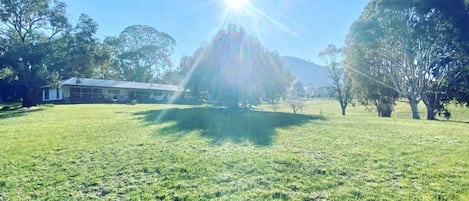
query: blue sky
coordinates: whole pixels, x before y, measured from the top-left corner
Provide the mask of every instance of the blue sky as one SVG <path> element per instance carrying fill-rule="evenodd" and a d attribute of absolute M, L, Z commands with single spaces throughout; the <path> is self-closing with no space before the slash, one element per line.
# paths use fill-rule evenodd
<path fill-rule="evenodd" d="M 350 26 L 360 15 L 368 0 L 250 0 L 250 6 L 240 10 L 235 10 L 228 8 L 224 0 L 115 0 L 111 1 L 99 0 L 64 0 L 68 7 L 67 11 L 72 22 L 76 23 L 78 16 L 82 13 L 90 15 L 99 25 L 97 36 L 102 40 L 106 36 L 116 36 L 129 25 L 142 24 L 153 26 L 158 30 L 169 34 L 175 38 L 177 44 L 173 59 L 174 64 L 178 64 L 181 57 L 185 55 L 191 55 L 200 45 L 204 41 L 208 42 L 219 29 L 224 28 L 229 24 L 237 24 L 242 25 L 252 34 L 259 38 L 266 48 L 278 51 L 281 55 L 296 56 L 322 65 L 322 60 L 317 56 L 320 51 L 326 48 L 328 44 L 344 45 L 344 40 Z"/>

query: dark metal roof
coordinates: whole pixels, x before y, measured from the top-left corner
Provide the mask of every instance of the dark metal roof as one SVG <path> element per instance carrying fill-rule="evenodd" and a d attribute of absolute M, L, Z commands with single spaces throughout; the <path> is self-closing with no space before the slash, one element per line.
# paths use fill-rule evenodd
<path fill-rule="evenodd" d="M 172 91 L 183 91 L 180 87 L 176 85 L 169 85 L 149 83 L 137 82 L 118 81 L 114 80 L 95 79 L 89 78 L 70 78 L 70 79 L 62 81 L 62 86 L 78 86 L 99 87 L 114 88 L 137 89 L 155 90 Z"/>

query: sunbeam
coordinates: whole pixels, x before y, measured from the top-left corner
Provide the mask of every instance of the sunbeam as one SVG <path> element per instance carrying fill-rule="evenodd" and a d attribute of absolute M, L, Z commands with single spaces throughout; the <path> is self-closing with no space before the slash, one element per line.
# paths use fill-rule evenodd
<path fill-rule="evenodd" d="M 245 28 L 245 29 L 256 37 L 262 40 L 262 32 L 269 31 L 264 29 L 260 29 L 259 25 L 263 23 L 268 23 L 273 27 L 278 29 L 295 37 L 300 38 L 300 35 L 293 31 L 285 25 L 279 21 L 268 15 L 260 8 L 256 7 L 256 4 L 255 4 L 249 0 L 225 0 L 223 8 L 219 20 L 220 23 L 216 29 L 222 29 L 226 26 L 228 26 L 231 24 L 236 24 Z M 178 98 L 181 97 L 182 93 L 186 93 L 184 89 L 188 82 L 191 78 L 201 59 L 201 58 L 206 53 L 202 52 L 195 57 L 190 69 L 179 84 L 180 91 L 175 92 L 169 99 L 168 102 L 170 104 L 177 102 Z M 237 59 L 242 59 L 244 52 L 239 52 L 240 58 Z M 158 118 L 159 119 L 164 115 L 163 111 Z M 238 51 L 242 51 L 241 49 Z"/>
<path fill-rule="evenodd" d="M 242 10 L 248 7 L 249 5 L 249 0 L 225 0 L 225 4 L 231 9 L 238 11 L 238 10 Z"/>
<path fill-rule="evenodd" d="M 241 25 L 248 30 L 256 33 L 257 37 L 261 37 L 262 35 L 259 30 L 259 24 L 267 23 L 278 29 L 291 35 L 298 38 L 301 38 L 300 35 L 281 22 L 275 19 L 264 12 L 263 9 L 253 2 L 251 2 L 248 0 L 226 0 L 227 7 L 225 8 L 221 18 L 224 26 L 231 24 L 236 24 Z M 268 4 L 264 4 L 263 7 L 268 6 Z M 270 31 L 268 30 L 262 30 L 265 31 Z"/>
<path fill-rule="evenodd" d="M 250 7 L 252 10 L 264 19 L 282 30 L 298 38 L 300 38 L 299 34 L 296 33 L 283 24 L 267 15 L 261 10 L 255 7 Z"/>

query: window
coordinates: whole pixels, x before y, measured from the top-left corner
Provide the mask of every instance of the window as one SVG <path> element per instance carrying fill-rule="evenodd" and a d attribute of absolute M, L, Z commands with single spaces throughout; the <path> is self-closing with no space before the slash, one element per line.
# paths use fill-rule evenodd
<path fill-rule="evenodd" d="M 93 93 L 96 94 L 102 94 L 102 89 L 93 89 Z"/>
<path fill-rule="evenodd" d="M 113 90 L 114 89 L 110 89 L 109 92 L 111 94 L 115 95 L 119 95 L 120 93 L 121 92 L 117 89 Z"/>
<path fill-rule="evenodd" d="M 73 99 L 80 98 L 81 94 L 80 96 L 80 88 L 70 88 L 70 95 L 71 99 Z"/>
<path fill-rule="evenodd" d="M 60 95 L 59 94 L 59 88 L 57 88 L 56 91 L 56 99 L 59 99 Z"/>

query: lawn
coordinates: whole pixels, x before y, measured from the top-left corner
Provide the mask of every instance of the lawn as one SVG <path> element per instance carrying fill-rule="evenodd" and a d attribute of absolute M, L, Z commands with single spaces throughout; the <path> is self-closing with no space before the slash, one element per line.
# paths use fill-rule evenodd
<path fill-rule="evenodd" d="M 226 110 L 202 106 L 198 107 L 174 105 L 132 105 L 106 104 L 42 106 L 26 109 L 0 110 L 0 200 L 212 200 L 428 200 L 469 200 L 469 109 L 453 106 L 453 120 L 446 121 L 411 120 L 408 105 L 398 104 L 394 118 L 384 119 L 375 117 L 375 113 L 360 106 L 350 107 L 346 117 L 339 116 L 339 104 L 333 101 L 312 101 L 307 104 L 303 114 L 291 114 L 288 107 L 282 106 L 274 114 L 270 105 L 264 105 L 253 111 Z"/>

